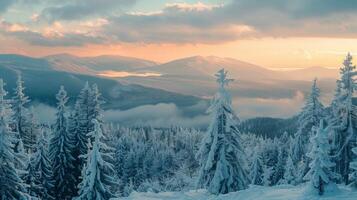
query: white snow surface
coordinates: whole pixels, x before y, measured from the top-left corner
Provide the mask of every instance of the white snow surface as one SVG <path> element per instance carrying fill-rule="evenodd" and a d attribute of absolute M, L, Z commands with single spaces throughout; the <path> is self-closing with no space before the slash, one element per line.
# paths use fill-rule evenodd
<path fill-rule="evenodd" d="M 348 187 L 339 185 L 340 186 L 334 187 L 334 186 L 326 188 L 326 192 L 323 196 L 319 196 L 316 191 L 310 191 L 308 186 L 306 185 L 293 186 L 289 185 L 281 185 L 272 187 L 256 186 L 251 185 L 248 189 L 223 195 L 218 195 L 218 196 L 209 194 L 206 190 L 194 190 L 186 192 L 173 192 L 151 193 L 152 192 L 143 193 L 133 192 L 129 197 L 114 199 L 117 200 L 357 200 L 357 189 L 352 189 Z"/>

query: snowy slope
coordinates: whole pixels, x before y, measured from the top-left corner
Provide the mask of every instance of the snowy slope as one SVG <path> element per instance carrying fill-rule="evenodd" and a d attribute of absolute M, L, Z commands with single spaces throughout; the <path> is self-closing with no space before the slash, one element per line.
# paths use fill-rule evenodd
<path fill-rule="evenodd" d="M 129 197 L 125 198 L 118 198 L 124 200 L 357 200 L 357 190 L 352 190 L 344 186 L 340 186 L 326 193 L 324 196 L 319 196 L 310 192 L 307 192 L 305 185 L 299 186 L 280 185 L 280 186 L 271 187 L 255 186 L 251 186 L 249 189 L 237 192 L 224 195 L 216 196 L 208 194 L 205 190 L 197 190 L 186 192 L 165 192 L 156 194 L 154 193 L 141 193 L 133 192 Z"/>

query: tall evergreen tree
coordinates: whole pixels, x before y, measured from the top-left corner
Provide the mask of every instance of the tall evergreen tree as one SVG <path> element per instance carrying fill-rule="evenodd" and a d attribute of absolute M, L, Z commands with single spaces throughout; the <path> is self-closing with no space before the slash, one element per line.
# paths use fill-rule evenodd
<path fill-rule="evenodd" d="M 17 132 L 23 143 L 25 151 L 27 152 L 31 152 L 32 151 L 32 147 L 36 142 L 35 135 L 30 131 L 31 123 L 29 119 L 29 112 L 25 105 L 30 102 L 29 98 L 24 94 L 25 87 L 23 86 L 24 82 L 23 82 L 21 74 L 19 74 L 17 79 L 16 86 L 14 93 L 13 102 L 14 117 L 16 133 Z"/>
<path fill-rule="evenodd" d="M 295 185 L 296 183 L 296 169 L 292 160 L 291 156 L 289 155 L 286 162 L 284 175 L 282 181 L 281 179 L 280 184 L 288 184 Z"/>
<path fill-rule="evenodd" d="M 40 196 L 38 195 L 42 189 L 39 182 L 38 181 L 37 177 L 37 173 L 35 169 L 34 168 L 34 156 L 32 155 L 30 155 L 30 157 L 28 161 L 27 162 L 27 166 L 25 172 L 25 173 L 22 178 L 26 184 L 26 189 L 28 194 L 34 197 L 38 198 Z"/>
<path fill-rule="evenodd" d="M 356 135 L 356 131 L 353 125 L 353 107 L 352 100 L 356 85 L 354 78 L 357 72 L 355 70 L 356 67 L 352 64 L 352 57 L 349 53 L 343 63 L 343 65 L 340 69 L 341 78 L 338 82 L 338 87 L 332 106 L 333 110 L 331 122 L 332 123 L 332 127 L 335 132 L 336 137 L 334 142 L 335 142 L 336 149 L 334 157 L 336 158 L 336 170 L 341 176 L 345 184 L 349 184 L 350 163 L 353 157 L 352 149 L 356 144 L 353 139 L 357 137 Z"/>
<path fill-rule="evenodd" d="M 298 123 L 299 125 L 297 133 L 296 133 L 292 148 L 293 152 L 293 158 L 295 163 L 299 162 L 306 153 L 308 149 L 309 138 L 311 134 L 311 127 L 319 125 L 319 121 L 324 117 L 324 107 L 319 99 L 320 95 L 320 91 L 317 85 L 317 79 L 315 79 L 311 88 L 311 92 L 305 103 L 305 105 L 299 115 Z"/>
<path fill-rule="evenodd" d="M 274 172 L 272 176 L 272 184 L 275 185 L 282 179 L 283 179 L 285 171 L 285 167 L 286 159 L 284 155 L 284 151 L 282 147 L 279 147 L 278 150 L 278 160 L 276 164 L 274 166 Z"/>
<path fill-rule="evenodd" d="M 74 110 L 69 117 L 69 132 L 73 135 L 74 139 L 75 145 L 73 153 L 73 157 L 76 159 L 74 167 L 74 174 L 76 182 L 75 184 L 78 185 L 81 180 L 81 174 L 85 163 L 85 159 L 80 155 L 86 155 L 88 148 L 88 138 L 87 134 L 92 130 L 91 128 L 92 126 L 90 114 L 92 109 L 90 108 L 91 94 L 91 89 L 87 81 L 84 87 L 80 92 L 77 98 L 75 105 Z"/>
<path fill-rule="evenodd" d="M 40 187 L 41 190 L 39 191 L 37 195 L 43 200 L 51 200 L 55 198 L 52 195 L 53 184 L 52 177 L 52 169 L 51 164 L 48 153 L 48 143 L 47 139 L 43 133 L 43 131 L 38 138 L 37 144 L 36 147 L 36 151 L 33 156 L 33 167 L 36 173 L 36 181 Z"/>
<path fill-rule="evenodd" d="M 255 148 L 255 151 L 253 155 L 253 162 L 251 166 L 251 170 L 249 176 L 250 176 L 251 184 L 256 185 L 263 185 L 263 166 L 264 168 L 261 158 L 261 153 L 259 149 L 260 148 Z"/>
<path fill-rule="evenodd" d="M 250 182 L 245 168 L 246 164 L 245 154 L 240 142 L 240 133 L 237 127 L 238 119 L 231 106 L 231 98 L 225 87 L 233 79 L 227 79 L 227 72 L 222 68 L 216 75 L 219 86 L 218 92 L 213 99 L 212 104 L 209 110 L 212 114 L 212 120 L 197 156 L 200 163 L 200 169 L 198 181 L 198 187 L 207 188 L 209 192 L 214 194 L 227 193 L 248 188 L 249 181 Z"/>
<path fill-rule="evenodd" d="M 330 161 L 329 152 L 329 144 L 327 136 L 328 132 L 327 128 L 324 128 L 323 120 L 321 118 L 319 128 L 316 130 L 315 126 L 312 131 L 316 132 L 311 139 L 312 147 L 311 151 L 306 155 L 312 160 L 309 166 L 310 168 L 304 179 L 311 181 L 311 186 L 317 190 L 319 195 L 323 194 L 325 189 L 325 185 L 329 184 L 331 179 L 335 176 L 331 169 L 335 164 Z"/>
<path fill-rule="evenodd" d="M 6 98 L 7 93 L 4 89 L 4 83 L 2 79 L 0 79 L 0 161 L 0 196 L 2 200 L 11 200 L 15 199 L 24 200 L 30 197 L 25 193 L 25 189 L 22 181 L 18 174 L 14 164 L 17 157 L 14 152 L 12 142 L 14 138 L 14 133 L 10 130 L 10 125 L 12 122 L 12 112 L 10 103 Z"/>
<path fill-rule="evenodd" d="M 111 153 L 109 153 L 112 149 L 107 146 L 104 142 L 104 137 L 102 129 L 102 125 L 95 119 L 93 119 L 94 128 L 93 132 L 89 133 L 89 136 L 94 138 L 93 146 L 91 150 L 84 156 L 87 160 L 86 164 L 83 171 L 83 180 L 79 186 L 80 188 L 78 197 L 74 198 L 77 200 L 94 200 L 92 199 L 101 200 L 108 200 L 114 196 L 110 191 L 110 187 L 116 184 L 113 178 L 114 170 L 112 164 L 108 162 L 108 159 L 111 160 L 113 159 Z"/>
<path fill-rule="evenodd" d="M 264 165 L 263 170 L 263 176 L 262 174 L 263 178 L 262 181 L 264 186 L 271 186 L 272 182 L 271 180 L 272 176 L 272 175 L 274 172 L 274 171 L 273 167 L 270 167 L 266 165 Z"/>
<path fill-rule="evenodd" d="M 351 172 L 349 176 L 351 182 L 350 186 L 351 185 L 356 188 L 357 188 L 357 158 L 355 158 L 352 163 L 351 161 L 350 164 Z M 357 147 L 354 147 L 352 150 L 353 154 L 354 152 L 355 157 L 357 157 Z"/>
<path fill-rule="evenodd" d="M 76 190 L 76 182 L 75 178 L 73 174 L 74 166 L 73 164 L 76 159 L 72 156 L 73 152 L 74 144 L 72 136 L 68 131 L 67 125 L 66 106 L 67 100 L 68 102 L 67 92 L 65 91 L 62 85 L 56 97 L 57 101 L 58 101 L 57 105 L 56 122 L 54 126 L 54 132 L 50 142 L 49 150 L 50 158 L 52 163 L 53 175 L 54 187 L 53 189 L 55 198 L 58 199 L 68 200 L 75 196 Z"/>
<path fill-rule="evenodd" d="M 102 111 L 101 106 L 104 102 L 101 98 L 101 94 L 97 85 L 98 84 L 93 84 L 92 87 L 90 99 L 91 99 L 90 104 L 91 105 L 90 108 L 92 109 L 90 114 L 91 120 L 94 119 L 101 122 L 103 121 L 102 117 Z M 92 131 L 94 128 L 95 127 L 92 127 Z"/>

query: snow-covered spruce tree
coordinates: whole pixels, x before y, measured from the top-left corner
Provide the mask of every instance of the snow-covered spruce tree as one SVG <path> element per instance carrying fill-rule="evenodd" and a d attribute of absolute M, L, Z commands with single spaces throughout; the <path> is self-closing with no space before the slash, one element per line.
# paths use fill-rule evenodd
<path fill-rule="evenodd" d="M 32 125 L 30 120 L 29 119 L 29 110 L 24 106 L 30 102 L 30 101 L 28 97 L 24 94 L 25 87 L 23 86 L 24 82 L 23 82 L 21 74 L 19 74 L 17 79 L 15 91 L 14 89 L 14 95 L 12 101 L 14 113 L 14 119 L 16 132 L 18 133 L 23 143 L 25 151 L 28 152 L 32 152 L 32 147 L 36 142 L 36 135 L 32 134 L 32 132 L 30 132 L 31 128 Z"/>
<path fill-rule="evenodd" d="M 48 153 L 48 142 L 43 132 L 39 135 L 38 140 L 36 146 L 36 150 L 33 156 L 32 166 L 36 173 L 36 181 L 41 189 L 37 194 L 40 199 L 46 200 L 50 200 L 54 199 L 51 192 L 54 185 L 53 186 L 52 175 L 52 169 L 51 164 Z"/>
<path fill-rule="evenodd" d="M 296 169 L 292 160 L 291 156 L 289 155 L 286 162 L 284 175 L 282 181 L 281 179 L 280 184 L 288 184 L 295 185 L 296 183 Z"/>
<path fill-rule="evenodd" d="M 324 111 L 324 107 L 319 99 L 320 95 L 320 91 L 317 85 L 317 79 L 314 79 L 313 84 L 311 88 L 311 92 L 309 96 L 306 100 L 304 107 L 299 115 L 298 122 L 299 125 L 298 130 L 295 136 L 292 148 L 293 152 L 293 159 L 295 163 L 299 162 L 306 153 L 308 149 L 309 138 L 311 134 L 311 128 L 314 126 L 318 127 L 320 119 L 321 119 L 325 116 Z"/>
<path fill-rule="evenodd" d="M 353 147 L 355 148 L 352 148 L 352 152 L 353 152 L 356 158 L 352 161 L 354 162 L 350 162 L 351 174 L 350 172 L 349 178 L 351 182 L 350 185 L 351 185 L 356 188 L 357 188 L 357 147 Z"/>
<path fill-rule="evenodd" d="M 281 146 L 278 149 L 278 160 L 276 164 L 274 166 L 274 172 L 272 176 L 272 185 L 274 185 L 278 184 L 281 179 L 283 179 L 285 171 L 285 167 L 286 159 L 284 155 L 285 151 Z"/>
<path fill-rule="evenodd" d="M 200 164 L 200 168 L 198 180 L 198 188 L 207 188 L 210 193 L 217 194 L 222 194 L 245 189 L 248 187 L 249 181 L 248 175 L 245 168 L 246 166 L 246 160 L 244 151 L 240 143 L 240 133 L 236 126 L 239 121 L 231 106 L 231 98 L 225 87 L 233 79 L 227 79 L 227 72 L 222 68 L 216 75 L 219 86 L 218 92 L 215 96 L 209 109 L 212 114 L 212 120 L 201 146 L 197 156 Z"/>
<path fill-rule="evenodd" d="M 94 130 L 88 135 L 94 138 L 92 149 L 84 157 L 88 160 L 83 170 L 83 179 L 79 186 L 80 189 L 78 197 L 74 198 L 76 200 L 108 200 L 114 196 L 110 191 L 110 187 L 116 184 L 113 177 L 114 172 L 113 165 L 107 161 L 108 159 L 112 160 L 112 154 L 108 152 L 113 150 L 103 142 L 104 137 L 101 123 L 94 119 L 93 118 Z"/>
<path fill-rule="evenodd" d="M 38 195 L 39 193 L 42 189 L 38 181 L 37 180 L 37 172 L 35 171 L 33 163 L 34 157 L 31 155 L 27 163 L 27 167 L 26 168 L 25 173 L 22 178 L 23 179 L 26 186 L 27 193 L 32 196 L 37 198 L 39 197 Z"/>
<path fill-rule="evenodd" d="M 92 109 L 90 114 L 91 119 L 96 119 L 96 120 L 101 122 L 102 120 L 102 111 L 101 106 L 104 102 L 101 98 L 101 94 L 97 85 L 98 84 L 93 84 L 92 87 L 90 99 L 91 99 L 90 103 L 91 107 L 90 108 Z"/>
<path fill-rule="evenodd" d="M 14 152 L 12 142 L 14 138 L 14 133 L 10 130 L 10 125 L 12 121 L 12 112 L 10 103 L 6 98 L 7 93 L 4 89 L 4 83 L 2 79 L 0 79 L 0 161 L 0 196 L 2 200 L 11 200 L 16 199 L 23 200 L 28 199 L 28 195 L 25 193 L 25 189 L 22 181 L 18 174 L 14 164 L 17 157 Z"/>
<path fill-rule="evenodd" d="M 68 131 L 67 127 L 66 104 L 68 100 L 67 93 L 62 85 L 56 97 L 57 101 L 58 101 L 57 105 L 56 122 L 54 125 L 54 130 L 53 135 L 50 141 L 49 149 L 49 153 L 52 165 L 53 173 L 53 179 L 54 183 L 53 192 L 55 198 L 57 199 L 68 200 L 75 196 L 76 188 L 76 182 L 75 178 L 73 174 L 74 165 L 73 165 L 75 158 L 72 156 L 74 145 L 73 139 Z"/>
<path fill-rule="evenodd" d="M 264 187 L 265 186 L 271 186 L 271 177 L 274 171 L 273 172 L 273 167 L 269 167 L 265 165 L 264 164 L 263 171 L 263 179 L 262 179 Z"/>
<path fill-rule="evenodd" d="M 263 185 L 263 164 L 261 158 L 261 153 L 259 149 L 260 148 L 255 148 L 255 150 L 253 156 L 253 160 L 252 164 L 250 168 L 251 170 L 249 175 L 251 182 L 251 184 L 256 185 Z"/>
<path fill-rule="evenodd" d="M 336 164 L 330 161 L 329 152 L 328 132 L 328 128 L 324 128 L 324 124 L 322 118 L 318 129 L 313 126 L 313 131 L 315 135 L 310 139 L 312 146 L 311 151 L 306 155 L 312 160 L 309 166 L 310 169 L 304 178 L 310 182 L 312 187 L 317 190 L 319 195 L 323 195 L 325 186 L 331 182 L 331 178 L 334 177 L 334 173 L 331 168 Z"/>
<path fill-rule="evenodd" d="M 73 135 L 74 139 L 75 146 L 74 147 L 73 156 L 76 160 L 74 164 L 74 173 L 76 181 L 76 185 L 80 184 L 81 178 L 81 174 L 83 167 L 85 163 L 85 159 L 80 155 L 86 155 L 88 150 L 88 138 L 87 134 L 91 132 L 93 126 L 91 120 L 90 114 L 92 109 L 90 108 L 91 94 L 91 90 L 87 81 L 85 85 L 78 95 L 75 105 L 74 110 L 69 117 L 69 132 Z"/>
<path fill-rule="evenodd" d="M 352 64 L 352 56 L 348 54 L 340 70 L 341 78 L 338 82 L 338 89 L 336 89 L 336 93 L 335 97 L 333 101 L 332 108 L 333 112 L 331 121 L 333 124 L 331 125 L 337 137 L 335 139 L 335 145 L 337 149 L 336 154 L 333 156 L 336 157 L 336 170 L 341 176 L 345 185 L 349 184 L 349 174 L 350 170 L 349 167 L 352 160 L 353 155 L 351 150 L 355 144 L 353 139 L 357 137 L 355 128 L 353 126 L 353 121 L 352 117 L 353 113 L 353 107 L 352 100 L 356 85 L 354 78 L 357 72 L 355 70 L 356 67 Z"/>

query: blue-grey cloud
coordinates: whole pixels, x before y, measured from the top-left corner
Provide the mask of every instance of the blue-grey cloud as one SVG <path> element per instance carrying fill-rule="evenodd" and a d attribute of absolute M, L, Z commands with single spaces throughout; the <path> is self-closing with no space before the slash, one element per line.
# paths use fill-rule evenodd
<path fill-rule="evenodd" d="M 61 38 L 51 38 L 43 37 L 43 34 L 31 31 L 15 33 L 14 36 L 31 43 L 46 46 L 78 46 L 88 43 L 105 43 L 109 41 L 113 43 L 207 43 L 219 43 L 232 41 L 244 38 L 261 37 L 347 37 L 353 38 L 357 37 L 357 22 L 354 20 L 357 16 L 355 12 L 357 5 L 357 1 L 353 0 L 342 1 L 338 0 L 239 0 L 222 5 L 217 5 L 198 3 L 193 4 L 183 3 L 176 3 L 168 4 L 160 11 L 149 13 L 124 13 L 119 10 L 135 4 L 136 0 L 104 0 L 99 3 L 95 0 L 67 0 L 63 1 L 57 0 L 48 0 L 48 5 L 37 18 L 51 22 L 61 20 L 70 21 L 75 23 L 89 17 L 103 18 L 107 22 L 96 30 L 97 37 L 74 33 L 67 33 Z"/>
<path fill-rule="evenodd" d="M 13 37 L 20 40 L 24 41 L 29 44 L 40 46 L 46 46 L 50 47 L 57 46 L 83 46 L 87 44 L 102 44 L 106 42 L 105 38 L 101 36 L 97 36 L 85 33 L 78 33 L 74 32 L 64 33 L 48 35 L 47 36 L 42 33 L 33 31 L 29 29 L 25 26 L 18 24 L 14 24 L 3 21 L 0 21 L 0 34 L 7 37 Z"/>
<path fill-rule="evenodd" d="M 16 0 L 1 0 L 0 3 L 0 14 L 1 14 L 7 10 L 9 6 L 10 6 L 15 3 L 16 3 Z"/>
<path fill-rule="evenodd" d="M 319 0 L 268 0 L 264 1 L 256 0 L 239 0 L 222 6 L 202 7 L 202 9 L 197 8 L 197 4 L 177 4 L 170 4 L 160 12 L 154 13 L 132 13 L 109 18 L 109 22 L 103 31 L 117 41 L 132 42 L 165 43 L 209 43 L 230 41 L 248 37 L 254 37 L 269 36 L 278 37 L 301 36 L 334 37 L 357 37 L 357 24 L 354 19 L 357 15 L 353 12 L 357 7 L 357 1 Z"/>
<path fill-rule="evenodd" d="M 114 11 L 117 11 L 126 7 L 131 6 L 135 4 L 136 0 L 99 0 L 101 1 L 95 0 L 66 0 L 64 1 L 55 1 L 56 3 L 55 5 L 45 8 L 42 12 L 41 17 L 46 19 L 50 21 L 61 20 L 76 20 L 86 18 L 92 16 L 107 15 Z"/>

